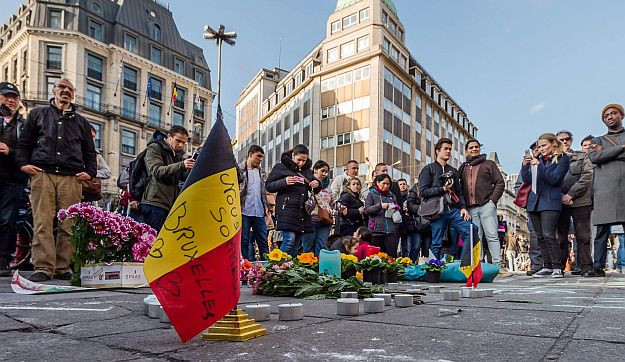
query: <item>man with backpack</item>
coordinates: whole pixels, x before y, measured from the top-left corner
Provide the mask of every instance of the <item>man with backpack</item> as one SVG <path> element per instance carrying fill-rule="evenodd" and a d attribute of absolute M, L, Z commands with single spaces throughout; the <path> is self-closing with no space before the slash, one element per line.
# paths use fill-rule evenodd
<path fill-rule="evenodd" d="M 143 160 L 147 174 L 147 184 L 141 196 L 133 192 L 133 175 L 137 173 L 133 170 L 130 179 L 130 190 L 133 194 L 133 198 L 142 200 L 140 209 L 146 223 L 158 232 L 166 220 L 167 216 L 179 193 L 178 183 L 184 179 L 195 163 L 194 158 L 183 159 L 185 146 L 189 138 L 187 130 L 181 126 L 173 126 L 169 131 L 165 139 L 153 140 L 148 145 Z M 137 164 L 137 169 L 141 169 L 141 165 Z"/>

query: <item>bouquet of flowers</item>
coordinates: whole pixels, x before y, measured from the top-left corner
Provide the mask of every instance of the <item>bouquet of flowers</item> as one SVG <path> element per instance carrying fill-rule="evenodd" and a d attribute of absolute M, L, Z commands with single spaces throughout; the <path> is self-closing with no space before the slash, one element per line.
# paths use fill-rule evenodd
<path fill-rule="evenodd" d="M 349 270 L 354 270 L 355 272 L 356 266 L 357 262 L 358 264 L 358 259 L 355 255 L 345 254 L 341 253 L 340 258 L 341 256 L 341 272 L 344 273 Z"/>
<path fill-rule="evenodd" d="M 314 256 L 314 252 L 309 252 L 307 253 L 303 253 L 299 255 L 293 260 L 294 264 L 298 265 L 299 266 L 306 267 L 314 269 L 318 271 L 319 258 Z"/>
<path fill-rule="evenodd" d="M 440 260 L 432 258 L 433 259 L 429 259 L 425 264 L 426 266 L 424 269 L 427 271 L 437 271 L 439 272 L 446 268 L 446 263 L 444 260 Z"/>
<path fill-rule="evenodd" d="M 106 262 L 143 262 L 147 256 L 157 235 L 156 231 L 146 224 L 136 222 L 131 218 L 115 213 L 104 211 L 87 203 L 79 203 L 59 211 L 57 215 L 60 222 L 69 219 L 74 220 L 71 238 L 74 248 L 73 256 L 74 270 L 74 276 L 70 283 L 77 286 L 80 281 L 80 268 L 86 264 Z"/>

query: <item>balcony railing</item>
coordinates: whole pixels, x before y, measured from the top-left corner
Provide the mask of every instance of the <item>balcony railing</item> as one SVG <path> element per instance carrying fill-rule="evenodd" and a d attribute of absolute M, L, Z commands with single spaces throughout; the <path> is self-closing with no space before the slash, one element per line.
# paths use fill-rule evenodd
<path fill-rule="evenodd" d="M 51 60 L 47 60 L 46 63 L 46 69 L 49 70 L 61 70 L 62 63 L 61 61 Z"/>
<path fill-rule="evenodd" d="M 121 116 L 132 120 L 139 120 L 139 118 L 137 112 L 134 110 L 123 108 L 121 110 Z"/>
<path fill-rule="evenodd" d="M 124 79 L 123 82 L 124 89 L 125 88 L 132 90 L 137 90 L 137 83 L 130 80 Z"/>
<path fill-rule="evenodd" d="M 102 72 L 95 69 L 88 68 L 88 77 L 94 79 L 101 81 L 102 79 Z"/>
<path fill-rule="evenodd" d="M 149 117 L 148 115 L 147 120 L 147 124 L 150 126 L 157 128 L 164 128 L 164 125 L 161 119 L 159 118 Z"/>

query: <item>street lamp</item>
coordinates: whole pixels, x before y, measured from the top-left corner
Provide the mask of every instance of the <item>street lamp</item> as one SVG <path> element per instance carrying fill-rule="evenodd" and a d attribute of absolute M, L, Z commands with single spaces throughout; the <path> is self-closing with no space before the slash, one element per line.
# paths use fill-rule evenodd
<path fill-rule="evenodd" d="M 221 93 L 220 89 L 221 67 L 221 46 L 223 42 L 233 46 L 235 45 L 235 40 L 237 36 L 236 32 L 225 32 L 225 26 L 220 24 L 218 32 L 216 31 L 209 26 L 205 24 L 203 38 L 210 40 L 216 40 L 216 44 L 218 48 L 218 67 L 217 76 L 218 88 L 217 93 L 218 107 L 220 104 L 220 97 Z"/>

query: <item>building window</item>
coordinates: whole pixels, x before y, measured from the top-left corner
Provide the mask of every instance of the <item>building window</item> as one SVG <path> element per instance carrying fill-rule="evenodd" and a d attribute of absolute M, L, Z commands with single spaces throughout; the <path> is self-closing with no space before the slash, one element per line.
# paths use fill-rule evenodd
<path fill-rule="evenodd" d="M 100 14 L 101 13 L 101 9 L 100 5 L 94 2 L 92 3 L 91 4 L 91 10 L 96 13 Z"/>
<path fill-rule="evenodd" d="M 331 34 L 333 34 L 341 30 L 341 21 L 339 20 L 340 21 L 336 21 L 331 24 Z"/>
<path fill-rule="evenodd" d="M 391 33 L 396 34 L 396 30 L 397 26 L 395 22 L 391 19 L 389 21 L 389 29 Z"/>
<path fill-rule="evenodd" d="M 151 28 L 151 36 L 154 41 L 160 42 L 161 40 L 161 29 L 159 25 L 155 24 L 153 24 Z"/>
<path fill-rule="evenodd" d="M 47 95 L 48 99 L 54 98 L 54 85 L 55 87 L 56 82 L 60 81 L 61 78 L 57 76 L 48 76 L 46 79 L 46 83 Z"/>
<path fill-rule="evenodd" d="M 339 88 L 348 85 L 352 83 L 352 71 L 344 73 L 336 77 L 336 87 Z"/>
<path fill-rule="evenodd" d="M 330 137 L 325 137 L 321 139 L 321 149 L 325 149 L 329 148 L 334 147 L 334 141 L 335 137 L 333 136 L 328 136 Z"/>
<path fill-rule="evenodd" d="M 95 136 L 94 142 L 96 149 L 102 149 L 102 133 L 101 135 L 102 129 L 102 125 L 99 123 L 94 122 L 90 122 L 91 125 L 95 130 L 96 135 Z"/>
<path fill-rule="evenodd" d="M 338 58 L 338 49 L 336 48 L 332 48 L 327 51 L 327 62 L 330 63 L 336 61 Z"/>
<path fill-rule="evenodd" d="M 358 52 L 362 51 L 369 48 L 369 36 L 365 36 L 358 39 Z"/>
<path fill-rule="evenodd" d="M 172 124 L 176 126 L 184 126 L 184 114 L 177 112 L 173 112 L 172 120 Z"/>
<path fill-rule="evenodd" d="M 204 73 L 196 69 L 194 69 L 194 78 L 197 83 L 201 86 L 204 87 L 205 83 L 205 80 Z"/>
<path fill-rule="evenodd" d="M 63 29 L 62 22 L 62 10 L 54 9 L 49 9 L 48 14 L 48 19 L 47 24 L 49 28 L 59 29 Z"/>
<path fill-rule="evenodd" d="M 149 76 L 152 84 L 151 99 L 160 100 L 158 101 L 162 100 L 162 81 L 159 79 Z"/>
<path fill-rule="evenodd" d="M 132 155 L 136 155 L 136 137 L 137 137 L 135 132 L 124 129 L 122 129 L 121 140 L 121 152 L 125 154 Z"/>
<path fill-rule="evenodd" d="M 404 55 L 400 55 L 399 62 L 400 67 L 404 69 L 406 68 L 407 63 L 407 59 Z"/>
<path fill-rule="evenodd" d="M 151 54 L 150 58 L 154 63 L 161 64 L 161 53 L 162 53 L 160 49 L 153 46 L 151 46 Z"/>
<path fill-rule="evenodd" d="M 88 25 L 88 30 L 89 36 L 99 41 L 103 41 L 103 25 L 90 19 L 89 18 Z"/>
<path fill-rule="evenodd" d="M 337 146 L 339 146 L 351 143 L 351 133 L 350 132 L 346 133 L 337 135 Z"/>
<path fill-rule="evenodd" d="M 132 52 L 136 52 L 137 50 L 137 38 L 134 36 L 126 33 L 124 36 L 124 48 L 129 51 Z"/>
<path fill-rule="evenodd" d="M 124 88 L 125 88 L 135 91 L 137 90 L 137 78 L 138 74 L 137 70 L 134 69 L 126 66 L 124 66 L 123 71 L 123 84 Z"/>
<path fill-rule="evenodd" d="M 91 84 L 87 84 L 85 95 L 86 103 L 86 107 L 96 110 L 100 111 L 101 98 L 101 94 L 102 88 L 98 86 Z"/>
<path fill-rule="evenodd" d="M 46 69 L 49 70 L 61 70 L 62 62 L 62 48 L 55 46 L 47 46 Z M 4 79 L 7 80 L 9 79 Z"/>
<path fill-rule="evenodd" d="M 199 101 L 199 105 L 197 101 L 195 102 L 194 103 L 194 115 L 199 118 L 204 118 L 205 102 L 206 101 L 200 98 Z"/>
<path fill-rule="evenodd" d="M 321 109 L 321 119 L 325 119 L 336 116 L 335 115 L 335 110 L 334 106 L 330 106 Z"/>
<path fill-rule="evenodd" d="M 92 79 L 99 80 L 97 81 L 102 81 L 103 77 L 103 60 L 100 58 L 91 54 L 88 54 L 87 65 L 87 76 Z"/>
<path fill-rule="evenodd" d="M 150 103 L 148 107 L 148 118 L 147 122 L 149 126 L 150 125 L 154 127 L 161 127 L 161 121 L 162 109 L 160 105 L 152 103 Z"/>
<path fill-rule="evenodd" d="M 397 49 L 393 46 L 392 45 L 390 55 L 392 59 L 396 62 L 398 62 L 399 53 Z"/>
<path fill-rule="evenodd" d="M 27 69 L 28 55 L 28 51 L 26 50 L 24 50 L 22 54 L 22 72 L 26 73 Z"/>
<path fill-rule="evenodd" d="M 388 21 L 388 16 L 386 12 L 384 11 L 382 11 L 381 16 L 381 22 L 385 25 L 387 25 Z"/>
<path fill-rule="evenodd" d="M 390 41 L 386 38 L 384 38 L 383 43 L 383 48 L 385 53 L 389 54 L 390 48 Z"/>
<path fill-rule="evenodd" d="M 177 58 L 174 58 L 174 71 L 178 73 L 179 74 L 184 75 L 184 61 L 181 60 Z"/>
<path fill-rule="evenodd" d="M 360 22 L 362 22 L 369 19 L 369 8 L 366 8 L 360 11 Z"/>
<path fill-rule="evenodd" d="M 333 90 L 335 89 L 335 78 L 331 78 L 321 82 L 321 91 L 322 93 L 326 91 Z"/>
<path fill-rule="evenodd" d="M 342 23 L 343 27 L 341 28 L 346 29 L 357 24 L 358 22 L 358 14 L 356 13 L 354 14 L 353 14 L 344 18 L 343 17 Z"/>
<path fill-rule="evenodd" d="M 136 97 L 128 94 L 124 94 L 123 97 L 122 112 L 122 116 L 135 120 L 136 118 Z"/>
<path fill-rule="evenodd" d="M 340 48 L 341 54 L 341 58 L 345 58 L 350 56 L 354 54 L 355 52 L 355 46 L 354 42 L 348 42 L 350 43 L 342 44 Z"/>
<path fill-rule="evenodd" d="M 314 67 L 312 62 L 306 66 L 306 75 L 310 77 L 313 73 L 314 71 Z"/>
<path fill-rule="evenodd" d="M 177 87 L 177 96 L 175 102 L 174 101 L 174 106 L 179 108 L 184 109 L 185 107 L 186 90 L 181 88 Z"/>

